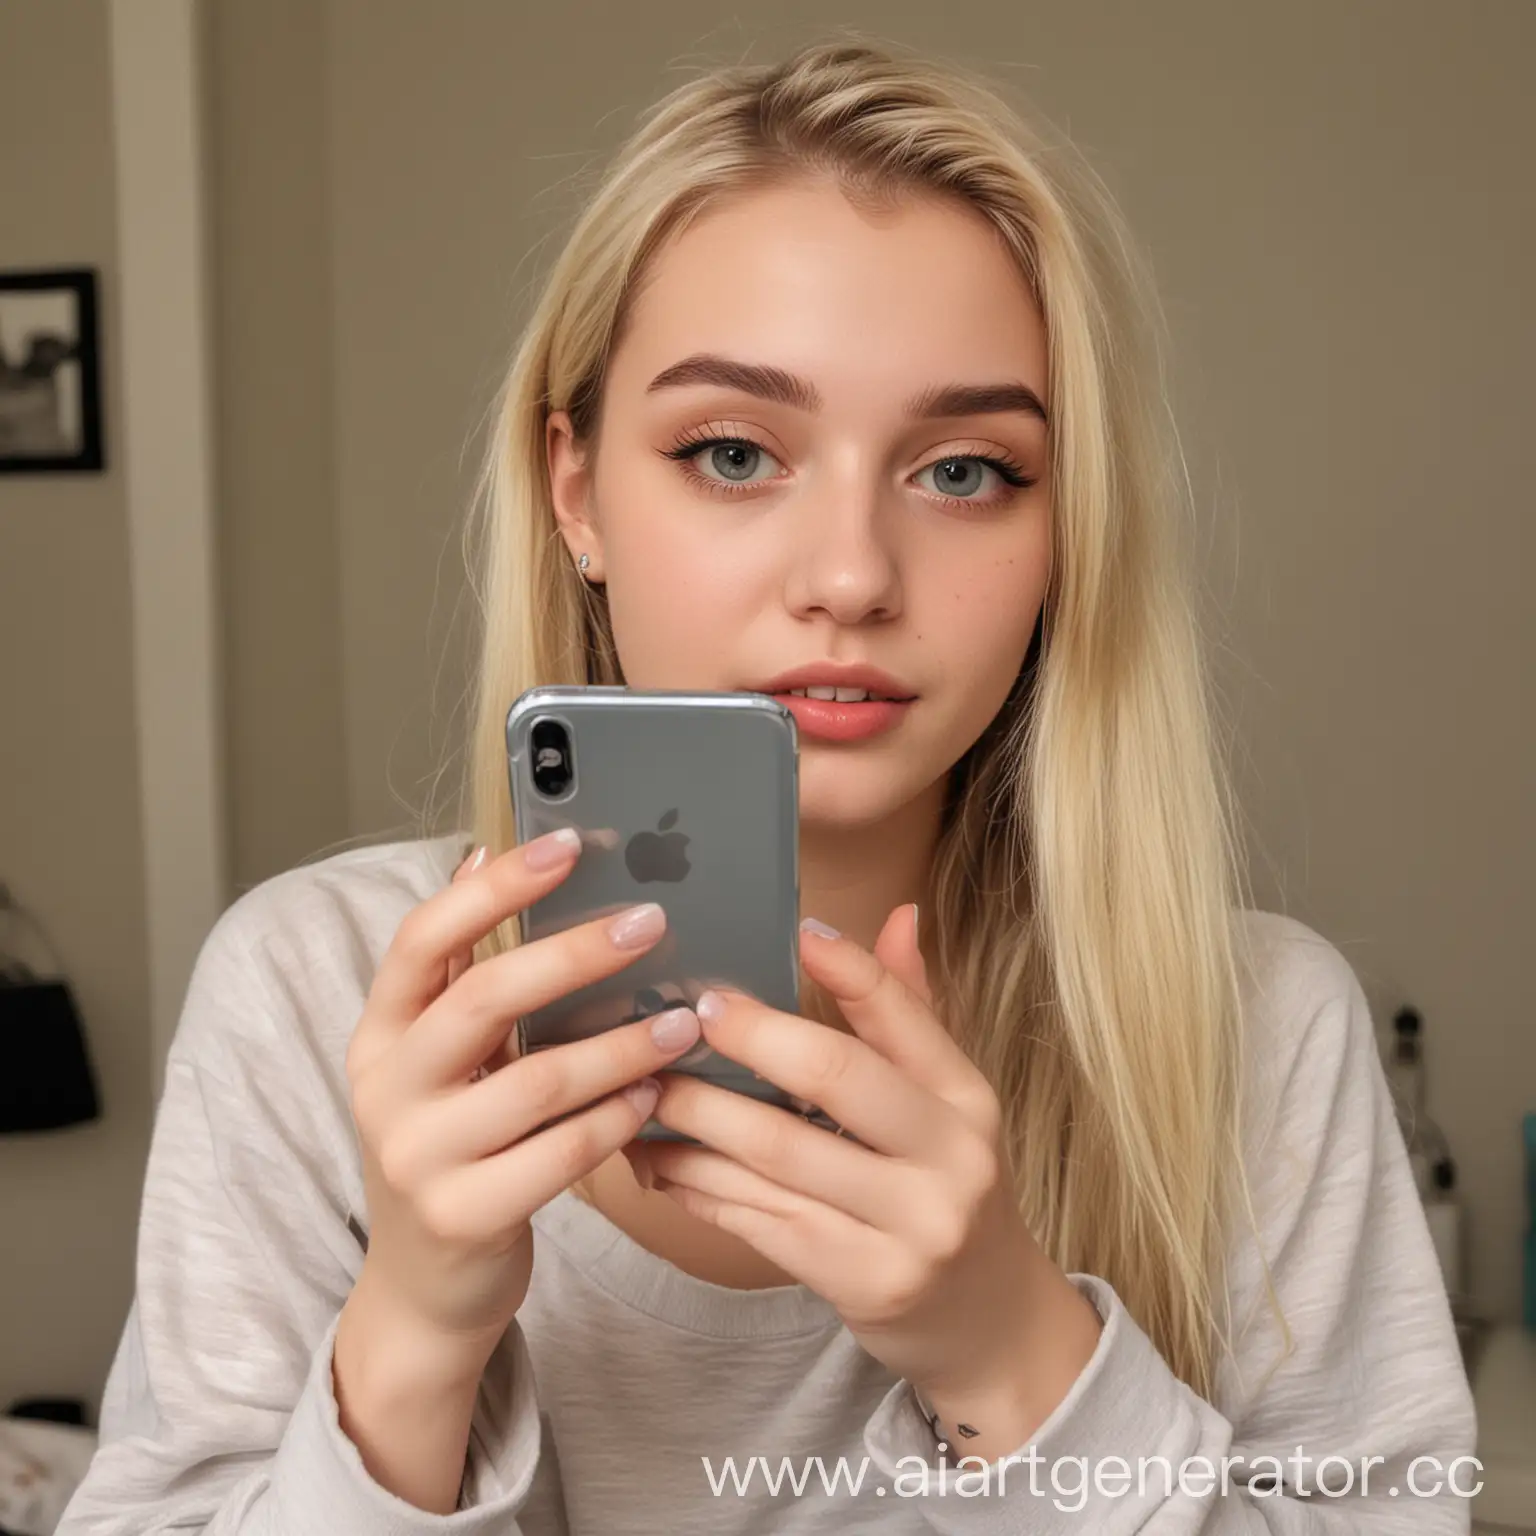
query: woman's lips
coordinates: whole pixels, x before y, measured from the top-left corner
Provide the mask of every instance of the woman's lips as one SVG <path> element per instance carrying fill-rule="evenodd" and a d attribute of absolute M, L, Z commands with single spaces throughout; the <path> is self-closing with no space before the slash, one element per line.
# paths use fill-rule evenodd
<path fill-rule="evenodd" d="M 895 729 L 914 700 L 873 699 L 856 702 L 817 699 L 785 692 L 772 695 L 792 713 L 801 737 L 830 742 L 852 742 L 865 740 Z"/>

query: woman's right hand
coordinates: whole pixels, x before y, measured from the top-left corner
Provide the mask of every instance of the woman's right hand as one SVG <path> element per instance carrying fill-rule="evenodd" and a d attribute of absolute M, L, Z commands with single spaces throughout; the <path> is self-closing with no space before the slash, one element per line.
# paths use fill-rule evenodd
<path fill-rule="evenodd" d="M 559 885 L 580 855 L 578 834 L 559 830 L 471 870 L 463 865 L 451 884 L 407 914 L 383 959 L 346 1055 L 352 1110 L 360 1135 L 370 1222 L 367 1253 L 357 1287 L 416 1340 L 435 1341 L 461 1358 L 487 1360 L 525 1297 L 532 1269 L 531 1214 L 634 1138 L 658 1097 L 652 1074 L 676 1061 L 698 1038 L 698 1021 L 683 1009 L 508 1061 L 503 1049 L 519 1017 L 631 964 L 660 939 L 666 921 L 658 905 L 641 906 L 534 941 L 466 969 L 462 959 L 485 934 Z M 476 1069 L 497 1059 L 506 1062 L 475 1081 Z"/>

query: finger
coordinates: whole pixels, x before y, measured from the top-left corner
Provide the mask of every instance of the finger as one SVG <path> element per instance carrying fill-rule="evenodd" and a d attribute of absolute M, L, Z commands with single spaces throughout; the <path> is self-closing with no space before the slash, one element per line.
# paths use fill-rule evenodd
<path fill-rule="evenodd" d="M 696 1004 L 706 1041 L 717 1051 L 793 1095 L 820 1108 L 870 1148 L 900 1156 L 917 1156 L 944 1127 L 949 1108 L 858 1036 L 792 1014 L 782 1013 L 740 993 L 714 989 L 701 996 Z"/>
<path fill-rule="evenodd" d="M 650 1079 L 623 1088 L 587 1108 L 490 1157 L 459 1165 L 435 1180 L 431 1194 L 441 1225 L 468 1236 L 487 1236 L 513 1228 L 631 1141 L 649 1117 L 657 1096 L 657 1085 Z"/>
<path fill-rule="evenodd" d="M 563 828 L 508 851 L 430 897 L 406 915 L 384 955 L 372 985 L 366 1017 L 394 1035 L 402 1033 L 439 992 L 449 956 L 470 949 L 498 925 L 554 889 L 568 874 L 581 850 L 579 836 L 573 829 Z"/>
<path fill-rule="evenodd" d="M 622 970 L 653 948 L 666 932 L 665 912 L 657 903 L 646 903 L 572 927 L 503 953 L 469 970 L 454 987 L 431 1004 L 401 1039 L 395 1053 L 403 1078 L 420 1085 L 445 1086 L 467 1077 L 499 1047 L 519 1019 L 589 984 Z"/>
<path fill-rule="evenodd" d="M 873 953 L 879 961 L 925 1004 L 931 1004 L 932 998 L 927 979 L 926 967 L 918 942 L 918 903 L 908 903 L 894 909 L 888 918 L 875 944 Z"/>
<path fill-rule="evenodd" d="M 910 1199 L 901 1178 L 902 1166 L 874 1151 L 812 1124 L 782 1108 L 734 1092 L 685 1073 L 669 1073 L 662 1077 L 663 1092 L 654 1114 L 658 1122 L 684 1134 L 799 1199 L 812 1199 L 882 1231 L 899 1231 Z M 653 1171 L 663 1171 L 663 1163 L 689 1148 L 666 1144 L 653 1150 Z"/>
<path fill-rule="evenodd" d="M 979 1093 L 991 1092 L 984 1077 L 942 1025 L 926 1001 L 875 956 L 845 936 L 802 923 L 800 956 L 805 972 L 832 996 L 853 1031 L 884 1059 L 958 1109 L 969 1109 Z M 829 1103 L 823 1105 L 831 1113 L 838 1114 Z"/>
<path fill-rule="evenodd" d="M 786 1219 L 807 1220 L 815 1202 L 799 1192 L 790 1190 L 726 1156 L 708 1149 L 673 1143 L 653 1148 L 652 1168 L 655 1187 L 664 1189 L 668 1183 L 694 1189 Z"/>
<path fill-rule="evenodd" d="M 848 1291 L 850 1278 L 873 1272 L 890 1246 L 889 1241 L 834 1209 L 813 1202 L 791 1214 L 781 1214 L 700 1186 L 711 1174 L 695 1165 L 690 1182 L 676 1182 L 662 1186 L 661 1192 L 689 1214 L 744 1241 L 787 1274 L 824 1297 L 832 1298 Z"/>
<path fill-rule="evenodd" d="M 698 1021 L 690 1010 L 681 1008 L 604 1032 L 600 1035 L 543 1049 L 515 1060 L 485 1078 L 439 1097 L 421 1110 L 412 1141 L 421 1148 L 419 1170 L 424 1172 L 494 1155 L 558 1117 L 577 1111 L 630 1083 L 666 1069 L 692 1047 L 699 1037 Z"/>
<path fill-rule="evenodd" d="M 783 1218 L 682 1185 L 670 1185 L 661 1191 L 689 1214 L 743 1240 L 797 1280 L 806 1283 L 799 1267 L 803 1262 L 804 1242 L 794 1242 L 789 1225 Z"/>
<path fill-rule="evenodd" d="M 456 952 L 450 956 L 447 965 L 445 988 L 451 986 L 472 962 L 472 949 L 465 949 Z M 455 884 L 478 870 L 486 860 L 489 851 L 482 845 L 458 865 L 452 879 Z"/>

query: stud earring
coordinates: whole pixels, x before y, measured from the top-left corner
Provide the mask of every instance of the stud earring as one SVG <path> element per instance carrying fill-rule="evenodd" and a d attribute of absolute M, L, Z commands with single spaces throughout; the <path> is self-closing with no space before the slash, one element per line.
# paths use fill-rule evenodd
<path fill-rule="evenodd" d="M 577 562 L 578 570 L 585 575 L 591 565 L 590 555 L 584 552 L 579 557 Z"/>

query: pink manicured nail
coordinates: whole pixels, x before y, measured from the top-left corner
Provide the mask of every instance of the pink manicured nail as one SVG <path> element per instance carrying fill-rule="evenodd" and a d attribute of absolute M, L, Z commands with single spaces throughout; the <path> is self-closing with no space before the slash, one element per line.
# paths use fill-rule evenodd
<path fill-rule="evenodd" d="M 836 939 L 841 937 L 840 932 L 829 925 L 813 917 L 808 917 L 801 920 L 800 927 L 802 931 L 817 936 L 830 939 Z"/>
<path fill-rule="evenodd" d="M 574 829 L 567 826 L 543 835 L 527 843 L 523 849 L 526 868 L 536 871 L 547 871 L 571 860 L 581 851 L 580 835 Z"/>
<path fill-rule="evenodd" d="M 640 1116 L 648 1118 L 660 1095 L 660 1084 L 655 1078 L 647 1077 L 625 1087 L 621 1092 Z"/>
<path fill-rule="evenodd" d="M 659 938 L 665 929 L 665 913 L 657 903 L 647 903 L 628 909 L 610 924 L 608 931 L 611 942 L 618 948 L 638 948 Z"/>
<path fill-rule="evenodd" d="M 695 1012 L 701 1021 L 707 1023 L 714 1022 L 720 1018 L 725 1010 L 725 999 L 717 992 L 711 990 L 703 993 L 698 999 L 695 1005 Z"/>
<path fill-rule="evenodd" d="M 695 1013 L 685 1008 L 675 1008 L 656 1016 L 650 1024 L 650 1032 L 653 1042 L 659 1049 L 670 1052 L 690 1045 L 699 1038 L 699 1023 Z"/>

